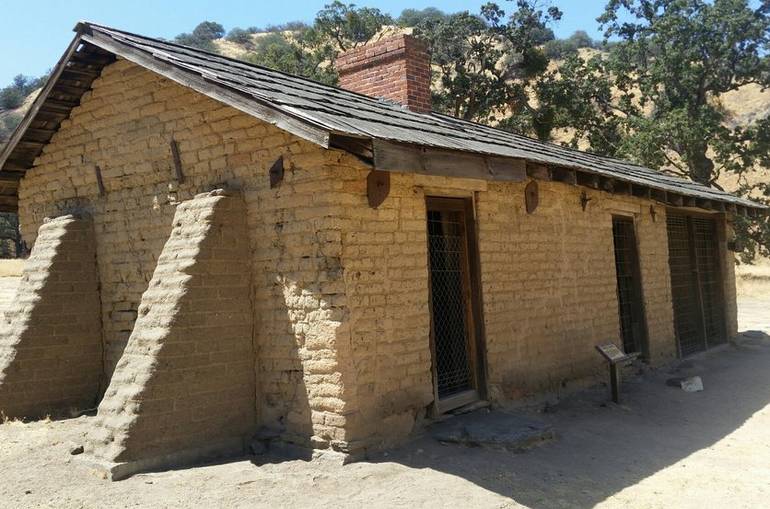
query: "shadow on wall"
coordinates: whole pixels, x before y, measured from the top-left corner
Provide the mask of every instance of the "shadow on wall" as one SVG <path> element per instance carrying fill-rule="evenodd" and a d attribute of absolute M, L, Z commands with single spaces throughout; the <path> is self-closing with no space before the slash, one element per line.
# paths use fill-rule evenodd
<path fill-rule="evenodd" d="M 657 372 L 626 382 L 623 406 L 608 405 L 606 387 L 595 387 L 568 398 L 548 413 L 538 416 L 554 426 L 557 434 L 556 440 L 522 454 L 501 450 L 440 444 L 428 435 L 383 456 L 374 456 L 372 462 L 392 462 L 416 469 L 431 469 L 462 478 L 529 507 L 547 509 L 558 507 L 591 507 L 703 449 L 707 449 L 737 430 L 755 413 L 770 404 L 770 345 L 722 349 L 679 363 L 679 369 Z M 701 374 L 707 386 L 703 393 L 688 393 L 665 385 L 667 377 Z"/>
<path fill-rule="evenodd" d="M 276 275 L 270 287 L 270 300 L 277 303 L 279 307 L 270 317 L 260 317 L 257 310 L 257 327 L 269 327 L 256 335 L 260 338 L 257 343 L 258 413 L 261 426 L 252 448 L 258 453 L 268 449 L 279 454 L 268 456 L 257 456 L 258 460 L 266 459 L 265 464 L 288 459 L 311 460 L 313 428 L 308 390 L 305 380 L 305 371 L 300 350 L 307 349 L 306 340 L 307 325 L 301 303 L 310 297 L 298 284 Z"/>

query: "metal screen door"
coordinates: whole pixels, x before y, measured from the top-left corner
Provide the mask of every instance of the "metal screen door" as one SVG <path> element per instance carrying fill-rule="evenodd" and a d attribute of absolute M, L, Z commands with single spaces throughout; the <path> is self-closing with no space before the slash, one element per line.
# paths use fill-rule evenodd
<path fill-rule="evenodd" d="M 680 356 L 687 356 L 704 350 L 719 343 L 724 342 L 726 338 L 722 291 L 722 280 L 719 264 L 717 225 L 714 219 L 677 213 L 669 213 L 667 219 L 670 269 L 675 329 Z"/>
<path fill-rule="evenodd" d="M 433 367 L 434 365 L 435 388 L 439 402 L 452 400 L 456 403 L 448 405 L 456 407 L 478 398 L 475 368 L 474 320 L 472 303 L 473 295 L 470 276 L 468 232 L 465 199 L 433 198 L 428 200 L 427 219 L 431 300 Z M 441 411 L 449 410 L 445 404 Z"/>
<path fill-rule="evenodd" d="M 645 357 L 647 353 L 647 336 L 644 312 L 638 250 L 633 219 L 625 217 L 613 216 L 613 233 L 619 313 L 619 318 L 624 349 L 626 353 L 642 352 Z"/>

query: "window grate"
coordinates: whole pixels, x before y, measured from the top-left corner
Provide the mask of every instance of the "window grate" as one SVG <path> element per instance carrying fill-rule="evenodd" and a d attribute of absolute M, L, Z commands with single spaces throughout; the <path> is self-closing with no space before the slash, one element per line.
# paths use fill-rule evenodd
<path fill-rule="evenodd" d="M 466 288 L 467 266 L 466 239 L 463 212 L 448 210 L 428 210 L 428 228 L 433 326 L 438 396 L 442 398 L 456 394 L 472 388 L 472 376 L 470 360 L 467 312 L 469 303 Z"/>
<path fill-rule="evenodd" d="M 613 217 L 613 233 L 620 326 L 624 350 L 627 353 L 641 352 L 643 339 L 643 320 L 641 288 L 641 282 L 639 281 L 638 256 L 633 219 L 621 217 Z"/>
<path fill-rule="evenodd" d="M 724 327 L 725 323 L 722 302 L 722 280 L 719 268 L 719 258 L 717 228 L 716 222 L 712 219 L 681 214 L 669 213 L 667 219 L 670 267 L 675 329 L 681 356 L 687 356 L 704 350 L 709 346 L 725 341 Z"/>

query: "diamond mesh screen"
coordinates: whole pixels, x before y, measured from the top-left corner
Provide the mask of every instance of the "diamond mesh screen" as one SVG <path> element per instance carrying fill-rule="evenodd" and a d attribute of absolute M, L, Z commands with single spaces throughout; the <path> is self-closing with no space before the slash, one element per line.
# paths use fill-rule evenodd
<path fill-rule="evenodd" d="M 705 331 L 706 340 L 709 346 L 725 342 L 725 328 L 722 300 L 722 280 L 719 265 L 716 224 L 713 220 L 705 218 L 693 218 L 695 246 L 703 307 Z"/>
<path fill-rule="evenodd" d="M 428 230 L 432 299 L 432 309 L 438 396 L 443 398 L 472 388 L 468 346 L 468 333 L 466 315 L 468 308 L 466 286 L 467 264 L 464 216 L 461 211 L 441 210 L 429 210 L 428 215 Z"/>
<path fill-rule="evenodd" d="M 705 345 L 700 332 L 699 322 L 701 318 L 697 295 L 698 290 L 695 269 L 693 265 L 687 216 L 681 215 L 669 214 L 667 218 L 670 269 L 675 329 L 681 355 L 686 356 L 705 349 Z"/>
<path fill-rule="evenodd" d="M 722 280 L 719 264 L 717 225 L 713 219 L 679 214 L 668 214 L 669 259 L 671 271 L 672 294 L 676 332 L 681 355 L 685 356 L 704 350 L 708 347 L 725 341 L 725 327 L 722 288 Z"/>
<path fill-rule="evenodd" d="M 633 220 L 627 218 L 613 217 L 613 231 L 619 313 L 620 323 L 624 349 L 626 353 L 640 352 L 641 348 L 641 333 L 637 307 L 641 305 L 638 287 L 639 283 L 636 279 L 636 243 Z"/>

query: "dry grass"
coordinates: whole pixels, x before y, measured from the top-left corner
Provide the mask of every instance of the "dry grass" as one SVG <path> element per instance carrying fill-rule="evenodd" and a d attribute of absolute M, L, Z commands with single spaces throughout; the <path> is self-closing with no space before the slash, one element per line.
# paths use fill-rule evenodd
<path fill-rule="evenodd" d="M 5 259 L 0 261 L 0 277 L 8 277 L 21 276 L 25 260 L 21 259 Z"/>
<path fill-rule="evenodd" d="M 770 298 L 770 259 L 762 258 L 752 265 L 738 265 L 736 268 L 736 281 L 737 291 L 739 296 Z"/>

